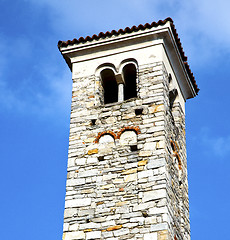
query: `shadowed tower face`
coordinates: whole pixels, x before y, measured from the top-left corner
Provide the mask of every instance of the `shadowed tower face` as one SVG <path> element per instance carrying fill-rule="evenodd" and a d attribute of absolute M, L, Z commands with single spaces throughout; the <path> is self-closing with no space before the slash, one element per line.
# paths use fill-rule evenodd
<path fill-rule="evenodd" d="M 185 103 L 186 99 L 195 97 L 199 90 L 187 63 L 171 18 L 159 22 L 112 32 L 82 39 L 64 42 L 59 42 L 59 48 L 71 70 L 73 82 L 68 163 L 67 174 L 63 240 L 90 239 L 98 239 L 119 240 L 123 239 L 164 240 L 179 240 L 190 239 L 190 233 L 185 132 Z"/>

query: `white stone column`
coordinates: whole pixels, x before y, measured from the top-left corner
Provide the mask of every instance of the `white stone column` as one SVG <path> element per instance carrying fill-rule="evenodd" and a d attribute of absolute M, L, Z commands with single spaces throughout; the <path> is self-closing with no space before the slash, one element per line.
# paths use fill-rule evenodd
<path fill-rule="evenodd" d="M 124 101 L 124 84 L 123 83 L 119 83 L 118 86 L 118 102 L 120 102 Z"/>
<path fill-rule="evenodd" d="M 120 102 L 124 101 L 124 83 L 123 78 L 121 74 L 116 74 L 116 79 L 118 86 L 118 102 Z"/>

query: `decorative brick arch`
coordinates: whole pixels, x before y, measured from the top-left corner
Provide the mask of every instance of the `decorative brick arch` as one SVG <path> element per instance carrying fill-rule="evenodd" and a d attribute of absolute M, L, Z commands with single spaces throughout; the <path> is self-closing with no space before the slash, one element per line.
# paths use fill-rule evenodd
<path fill-rule="evenodd" d="M 140 130 L 139 126 L 126 126 L 128 127 L 123 127 L 117 134 L 117 139 L 120 139 L 121 134 L 125 131 L 134 131 L 137 133 L 135 134 L 140 134 Z"/>
<path fill-rule="evenodd" d="M 113 140 L 117 139 L 117 135 L 112 131 L 108 130 L 106 131 L 105 131 L 98 133 L 98 135 L 95 140 L 94 143 L 98 143 L 100 138 L 104 135 L 106 135 L 106 134 L 111 136 L 115 139 Z"/>

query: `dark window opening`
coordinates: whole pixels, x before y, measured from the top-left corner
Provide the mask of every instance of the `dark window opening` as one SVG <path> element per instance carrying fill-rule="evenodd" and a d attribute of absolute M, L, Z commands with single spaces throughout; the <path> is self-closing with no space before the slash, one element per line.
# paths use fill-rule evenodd
<path fill-rule="evenodd" d="M 111 69 L 105 69 L 101 71 L 101 75 L 102 83 L 104 90 L 104 104 L 116 102 L 118 101 L 118 87 L 114 73 Z"/>
<path fill-rule="evenodd" d="M 137 93 L 136 86 L 137 88 L 136 81 L 137 73 L 136 68 L 134 64 L 128 64 L 124 66 L 123 70 L 123 74 L 125 83 L 124 94 L 124 100 L 126 100 L 132 98 L 137 97 Z"/>

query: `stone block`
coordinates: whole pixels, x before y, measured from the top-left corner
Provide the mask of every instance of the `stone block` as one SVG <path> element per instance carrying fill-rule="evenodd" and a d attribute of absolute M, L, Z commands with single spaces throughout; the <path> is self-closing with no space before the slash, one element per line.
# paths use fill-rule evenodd
<path fill-rule="evenodd" d="M 148 165 L 147 163 L 147 168 L 150 169 L 158 168 L 166 165 L 166 160 L 163 158 L 159 159 L 153 159 L 149 160 Z"/>
<path fill-rule="evenodd" d="M 151 170 L 146 170 L 148 171 L 144 171 L 138 172 L 138 179 L 149 177 L 153 176 L 153 171 Z"/>
<path fill-rule="evenodd" d="M 103 180 L 104 181 L 105 181 L 113 179 L 116 180 L 113 178 L 115 178 L 119 175 L 115 174 L 110 174 L 112 173 L 105 175 L 104 174 L 102 178 Z"/>
<path fill-rule="evenodd" d="M 148 142 L 144 144 L 144 146 L 143 150 L 146 151 L 154 151 L 156 148 L 156 142 Z"/>
<path fill-rule="evenodd" d="M 116 206 L 120 207 L 121 206 L 127 205 L 129 202 L 128 201 L 124 201 L 122 202 L 118 202 L 117 201 Z"/>
<path fill-rule="evenodd" d="M 86 143 L 90 143 L 94 142 L 95 138 L 96 137 L 92 138 L 88 138 L 84 139 L 85 144 Z"/>
<path fill-rule="evenodd" d="M 98 170 L 96 169 L 91 169 L 93 170 L 83 171 L 82 171 L 78 173 L 78 177 L 81 178 L 85 177 L 86 178 L 90 177 L 95 176 L 98 174 Z"/>
<path fill-rule="evenodd" d="M 137 172 L 137 168 L 134 168 L 132 169 L 125 170 L 120 174 L 124 175 L 133 174 L 131 173 L 136 173 Z"/>
<path fill-rule="evenodd" d="M 90 229 L 97 229 L 101 228 L 101 224 L 99 223 L 89 222 L 91 223 L 79 224 L 79 230 Z"/>
<path fill-rule="evenodd" d="M 156 148 L 159 149 L 164 149 L 165 147 L 165 143 L 162 139 L 161 141 L 158 141 L 156 145 Z"/>
<path fill-rule="evenodd" d="M 112 231 L 117 230 L 122 228 L 122 225 L 114 225 L 116 226 L 111 226 L 106 229 L 108 231 Z"/>
<path fill-rule="evenodd" d="M 107 238 L 113 237 L 113 233 L 111 232 L 102 232 L 102 237 L 104 237 L 104 239 L 109 239 Z"/>
<path fill-rule="evenodd" d="M 133 218 L 130 218 L 130 222 L 133 223 L 133 222 L 137 222 L 141 225 L 143 225 L 144 221 L 144 217 L 137 217 Z"/>
<path fill-rule="evenodd" d="M 150 127 L 147 131 L 147 133 L 154 133 L 160 131 L 164 131 L 165 130 L 164 126 L 153 126 L 155 127 Z"/>
<path fill-rule="evenodd" d="M 76 209 L 72 208 L 67 208 L 69 209 L 65 209 L 64 214 L 64 218 L 70 218 L 77 214 L 77 209 L 75 208 Z"/>
<path fill-rule="evenodd" d="M 69 227 L 69 231 L 75 231 L 79 230 L 79 224 L 77 223 L 73 223 L 75 224 L 70 224 Z"/>
<path fill-rule="evenodd" d="M 143 150 L 139 152 L 139 156 L 142 157 L 147 157 L 152 155 L 152 151 L 147 151 Z"/>
<path fill-rule="evenodd" d="M 129 229 L 127 228 L 123 229 L 122 229 L 114 231 L 114 235 L 115 237 L 124 235 L 129 234 Z"/>
<path fill-rule="evenodd" d="M 79 179 L 68 179 L 66 183 L 66 185 L 67 187 L 72 186 L 82 185 L 85 184 L 85 179 L 83 178 Z"/>
<path fill-rule="evenodd" d="M 159 189 L 155 190 L 146 192 L 144 192 L 144 196 L 143 197 L 142 202 L 146 202 L 157 199 L 164 198 L 166 197 L 166 189 Z"/>
<path fill-rule="evenodd" d="M 63 226 L 63 232 L 67 232 L 69 229 L 69 223 L 64 223 Z"/>
<path fill-rule="evenodd" d="M 87 159 L 87 164 L 94 164 L 98 162 L 98 159 L 95 157 L 90 157 L 88 158 Z"/>
<path fill-rule="evenodd" d="M 116 118 L 114 117 L 109 117 L 105 120 L 107 124 L 114 124 L 116 122 Z"/>
<path fill-rule="evenodd" d="M 158 238 L 157 233 L 146 233 L 148 234 L 144 234 L 144 240 L 158 240 Z"/>
<path fill-rule="evenodd" d="M 160 230 L 164 230 L 168 229 L 168 224 L 166 223 L 158 223 L 160 224 L 155 224 L 151 225 L 150 230 L 152 232 L 159 231 Z"/>
<path fill-rule="evenodd" d="M 112 148 L 111 144 L 107 144 L 105 145 L 101 145 L 100 144 L 98 153 L 101 155 L 106 155 L 112 153 L 113 148 Z M 112 145 L 114 145 L 113 143 Z"/>
<path fill-rule="evenodd" d="M 145 203 L 141 203 L 137 205 L 134 205 L 133 209 L 134 213 L 136 211 L 148 210 L 150 208 L 155 206 L 155 203 L 153 202 L 149 202 Z"/>
<path fill-rule="evenodd" d="M 154 217 L 149 217 L 145 218 L 145 224 L 156 224 L 157 223 L 157 219 L 156 216 L 152 216 Z"/>
<path fill-rule="evenodd" d="M 87 206 L 91 205 L 91 198 L 85 198 L 81 199 L 76 199 L 66 200 L 65 203 L 65 208 L 68 208 L 79 207 Z"/>
<path fill-rule="evenodd" d="M 143 160 L 138 162 L 138 166 L 145 166 L 148 162 L 148 160 Z"/>
<path fill-rule="evenodd" d="M 108 185 L 101 186 L 100 189 L 102 189 L 102 190 L 114 188 L 114 185 L 112 184 L 106 184 Z"/>
<path fill-rule="evenodd" d="M 167 230 L 162 230 L 164 231 L 158 231 L 158 240 L 169 240 L 169 238 L 170 240 L 169 235 Z M 175 237 L 174 239 L 176 240 Z"/>
<path fill-rule="evenodd" d="M 72 167 L 75 166 L 75 159 L 73 158 L 69 158 L 68 161 L 68 167 Z"/>
<path fill-rule="evenodd" d="M 79 165 L 85 165 L 86 161 L 86 158 L 76 158 L 75 160 L 75 164 L 78 166 Z"/>
<path fill-rule="evenodd" d="M 124 182 L 124 180 L 120 178 L 118 179 L 114 179 L 113 182 L 115 184 L 120 184 Z"/>
<path fill-rule="evenodd" d="M 98 153 L 98 149 L 90 149 L 92 150 L 88 150 L 88 155 L 97 154 Z"/>
<path fill-rule="evenodd" d="M 110 220 L 112 221 L 106 221 L 102 222 L 102 226 L 103 228 L 106 227 L 108 228 L 110 226 L 115 226 L 116 224 L 114 220 Z"/>
<path fill-rule="evenodd" d="M 61 239 L 66 240 L 85 239 L 85 233 L 83 231 L 79 231 L 77 232 L 72 232 L 64 233 L 63 236 L 63 238 Z"/>
<path fill-rule="evenodd" d="M 168 212 L 167 207 L 153 207 L 155 208 L 151 208 L 149 209 L 149 213 L 150 215 L 154 215 L 166 213 Z"/>
<path fill-rule="evenodd" d="M 86 238 L 87 240 L 90 239 L 100 239 L 101 237 L 101 231 L 94 231 L 86 233 Z"/>
<path fill-rule="evenodd" d="M 127 182 L 133 181 L 137 181 L 137 173 L 133 173 L 135 174 L 132 174 L 125 176 L 124 181 Z"/>

